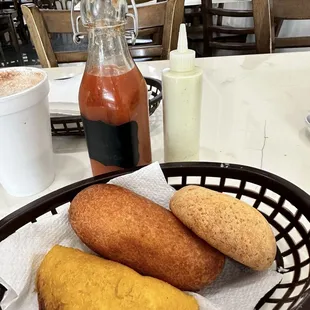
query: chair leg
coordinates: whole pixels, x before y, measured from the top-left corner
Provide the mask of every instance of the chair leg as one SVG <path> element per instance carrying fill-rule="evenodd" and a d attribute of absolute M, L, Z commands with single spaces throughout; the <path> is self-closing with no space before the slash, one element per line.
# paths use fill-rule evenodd
<path fill-rule="evenodd" d="M 10 17 L 9 19 L 10 35 L 11 40 L 12 44 L 13 45 L 18 57 L 18 62 L 19 60 L 20 65 L 24 65 L 24 64 L 21 53 L 20 49 L 16 32 L 12 18 Z"/>
<path fill-rule="evenodd" d="M 206 57 L 210 57 L 213 55 L 213 51 L 211 45 L 210 47 L 210 43 L 212 40 L 212 32 L 209 28 L 212 23 L 212 22 L 209 21 L 212 20 L 212 15 L 206 14 L 206 16 L 204 16 L 204 22 L 203 41 L 203 56 Z"/>
<path fill-rule="evenodd" d="M 222 26 L 222 24 L 223 16 L 219 15 L 217 17 L 217 26 Z M 219 9 L 223 9 L 224 7 L 224 3 L 219 3 L 218 6 Z"/>
<path fill-rule="evenodd" d="M 29 39 L 25 26 L 24 26 L 20 24 L 21 25 L 19 25 L 17 30 L 20 38 L 23 44 L 25 44 L 29 43 Z"/>
<path fill-rule="evenodd" d="M 4 42 L 4 45 L 8 44 L 7 43 L 7 41 L 5 36 L 2 32 L 0 35 L 0 42 Z"/>
<path fill-rule="evenodd" d="M 5 56 L 3 51 L 1 41 L 0 43 L 0 54 L 1 58 L 4 63 L 4 67 L 6 65 L 6 61 Z"/>
<path fill-rule="evenodd" d="M 203 55 L 204 57 L 208 57 L 212 56 L 213 52 L 211 45 L 210 47 L 210 43 L 212 40 L 212 36 L 213 36 L 212 32 L 209 28 L 213 23 L 213 19 L 212 21 L 213 16 L 209 13 L 209 10 L 212 6 L 212 0 L 205 0 L 203 1 L 202 2 L 202 6 L 203 26 Z"/>

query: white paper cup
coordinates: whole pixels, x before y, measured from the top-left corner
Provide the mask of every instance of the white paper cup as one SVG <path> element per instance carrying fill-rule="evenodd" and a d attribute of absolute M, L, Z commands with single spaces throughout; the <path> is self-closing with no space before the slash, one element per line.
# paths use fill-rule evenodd
<path fill-rule="evenodd" d="M 53 154 L 48 101 L 49 85 L 47 75 L 43 70 L 32 68 L 20 68 L 8 68 L 0 69 L 0 72 L 13 70 L 23 72 L 27 71 L 40 72 L 43 76 L 42 81 L 32 87 L 15 94 L 4 97 L 0 97 L 0 182 L 9 194 L 16 196 L 29 196 L 40 192 L 47 188 L 54 180 L 54 173 Z"/>

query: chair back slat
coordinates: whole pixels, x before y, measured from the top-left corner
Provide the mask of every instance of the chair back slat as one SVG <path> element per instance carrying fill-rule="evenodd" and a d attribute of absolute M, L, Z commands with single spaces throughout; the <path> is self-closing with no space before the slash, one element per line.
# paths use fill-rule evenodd
<path fill-rule="evenodd" d="M 214 15 L 230 17 L 253 17 L 253 11 L 251 10 L 236 10 L 221 8 L 213 8 L 213 7 L 209 9 L 210 14 Z"/>
<path fill-rule="evenodd" d="M 211 42 L 210 45 L 213 48 L 221 49 L 240 50 L 255 50 L 256 45 L 254 44 L 256 43 L 239 43 L 231 42 L 227 44 L 226 42 Z"/>
<path fill-rule="evenodd" d="M 160 59 L 162 52 L 162 46 L 158 45 L 159 46 L 151 45 L 150 46 L 138 47 L 140 46 L 135 46 L 130 49 L 131 54 L 133 58 L 145 58 Z M 73 51 L 71 52 L 55 52 L 55 56 L 58 63 L 74 62 L 78 62 L 83 61 L 84 63 L 87 59 L 87 52 Z"/>
<path fill-rule="evenodd" d="M 213 25 L 208 28 L 213 32 L 217 33 L 232 34 L 241 34 L 239 35 L 246 34 L 254 34 L 254 28 L 252 27 L 237 27 L 219 26 L 213 26 Z"/>
<path fill-rule="evenodd" d="M 55 52 L 55 56 L 58 63 L 62 63 L 79 62 L 85 62 L 87 59 L 87 52 L 85 51 L 74 51 L 70 52 Z"/>
<path fill-rule="evenodd" d="M 41 14 L 45 24 L 46 29 L 48 33 L 72 33 L 72 27 L 71 22 L 70 11 L 66 10 L 48 10 L 42 9 L 44 10 L 40 10 L 40 14 Z M 80 30 L 86 32 L 86 30 L 83 26 L 81 21 L 79 24 Z M 76 11 L 74 13 L 74 17 L 75 21 L 76 19 L 80 14 L 80 12 Z"/>
<path fill-rule="evenodd" d="M 280 38 L 276 38 L 275 43 L 275 48 L 292 48 L 301 47 L 299 48 L 306 47 L 310 47 L 310 36 L 308 37 L 292 37 Z"/>
<path fill-rule="evenodd" d="M 72 31 L 70 12 L 69 10 L 40 10 L 46 26 L 48 33 L 71 33 Z M 139 25 L 139 29 L 143 29 L 156 27 L 163 26 L 165 21 L 165 16 L 161 13 L 165 11 L 167 2 L 164 2 L 148 6 L 147 14 L 140 13 L 145 10 L 144 7 L 138 7 Z M 128 22 L 126 26 L 127 29 L 133 29 L 133 24 L 132 19 L 128 19 Z M 86 31 L 81 21 L 79 25 L 81 31 Z M 80 11 L 75 11 L 74 16 L 75 20 L 80 14 Z M 131 8 L 128 13 L 133 13 Z"/>
<path fill-rule="evenodd" d="M 310 19 L 310 1 L 308 0 L 273 0 L 273 9 L 272 7 L 273 16 L 278 18 L 285 19 L 301 20 L 306 19 Z"/>

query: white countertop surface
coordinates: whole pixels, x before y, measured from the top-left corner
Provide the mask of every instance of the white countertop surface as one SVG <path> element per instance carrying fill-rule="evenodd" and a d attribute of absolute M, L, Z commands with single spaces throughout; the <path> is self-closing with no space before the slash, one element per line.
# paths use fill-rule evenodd
<path fill-rule="evenodd" d="M 305 126 L 305 117 L 310 111 L 310 52 L 299 53 L 241 56 L 218 57 L 197 59 L 197 65 L 204 69 L 203 101 L 201 115 L 201 145 L 200 160 L 242 164 L 257 167 L 274 173 L 294 183 L 310 194 L 310 135 Z M 9 196 L 0 185 L 0 219 L 11 212 L 35 199 L 61 187 L 91 176 L 90 166 L 84 138 L 64 138 L 53 138 L 53 143 L 55 155 L 56 177 L 54 183 L 45 191 L 32 197 L 20 198 Z M 163 139 L 162 110 L 161 106 L 150 119 L 151 129 L 153 160 L 163 162 Z M 168 61 L 138 63 L 142 74 L 160 79 L 162 69 L 169 66 Z M 83 66 L 46 69 L 50 79 L 64 76 L 68 74 L 78 74 L 83 72 Z M 78 92 L 76 88 L 67 91 Z"/>

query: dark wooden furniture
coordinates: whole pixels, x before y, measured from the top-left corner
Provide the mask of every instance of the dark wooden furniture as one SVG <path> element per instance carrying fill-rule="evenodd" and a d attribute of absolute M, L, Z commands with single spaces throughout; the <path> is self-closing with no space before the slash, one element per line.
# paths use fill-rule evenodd
<path fill-rule="evenodd" d="M 5 68 L 6 64 L 6 61 L 4 53 L 2 47 L 1 40 L 0 43 L 0 66 L 4 66 Z"/>
<path fill-rule="evenodd" d="M 13 9 L 8 9 L 6 10 L 0 10 L 0 34 L 2 37 L 7 33 L 9 34 L 11 43 L 15 50 L 17 54 L 18 61 L 20 65 L 23 65 L 23 61 L 21 53 L 17 35 L 15 26 L 14 25 L 14 20 L 17 16 L 17 11 Z"/>
<path fill-rule="evenodd" d="M 271 29 L 270 6 L 270 0 L 254 0 L 253 3 L 253 8 L 255 19 L 254 17 L 255 29 L 255 34 L 257 49 L 257 53 L 270 53 L 272 50 L 271 32 L 275 30 Z"/>
<path fill-rule="evenodd" d="M 186 24 L 188 41 L 189 48 L 192 49 L 196 50 L 196 55 L 198 56 L 202 56 L 201 50 L 200 47 L 203 43 L 203 38 L 202 17 L 202 12 L 201 5 L 194 5 L 192 6 L 186 6 L 184 9 L 184 23 Z"/>
<path fill-rule="evenodd" d="M 258 8 L 256 18 L 257 24 L 256 31 L 256 35 L 258 43 L 258 51 L 261 53 L 268 53 L 274 51 L 275 48 L 287 48 L 310 47 L 310 28 L 309 31 L 309 36 L 305 37 L 293 37 L 281 38 L 277 37 L 278 32 L 275 24 L 283 21 L 284 20 L 305 20 L 310 19 L 310 1 L 306 0 L 255 0 Z"/>
<path fill-rule="evenodd" d="M 222 17 L 253 17 L 253 10 L 246 10 L 226 9 L 222 4 L 217 7 L 213 7 L 212 0 L 202 0 L 203 31 L 204 43 L 203 52 L 204 56 L 212 56 L 217 49 L 249 51 L 256 52 L 256 43 L 247 43 L 246 40 L 247 35 L 254 34 L 254 27 L 247 27 L 241 28 L 222 25 Z M 214 24 L 214 16 L 216 21 Z"/>
<path fill-rule="evenodd" d="M 27 31 L 27 27 L 24 23 L 23 17 L 21 9 L 21 2 L 26 3 L 32 0 L 0 0 L 0 10 L 11 9 L 15 9 L 17 13 L 17 14 L 14 18 L 14 25 L 17 30 L 17 32 L 23 44 L 24 43 L 28 43 L 29 39 Z"/>
<path fill-rule="evenodd" d="M 271 51 L 270 38 L 270 31 L 271 27 L 269 18 L 270 6 L 270 2 L 267 0 L 252 0 L 252 9 L 245 10 L 229 9 L 225 8 L 224 4 L 219 4 L 217 8 L 212 6 L 212 0 L 202 0 L 203 27 L 204 45 L 203 56 L 211 56 L 220 49 L 236 51 L 243 54 L 269 52 Z M 223 25 L 222 21 L 223 17 L 244 18 L 253 18 L 254 27 L 232 27 Z M 273 29 L 275 36 L 279 33 L 283 20 L 281 14 L 273 19 Z M 279 2 L 279 5 L 288 0 L 272 0 Z M 249 41 L 247 39 L 249 35 L 253 35 L 253 40 Z"/>
<path fill-rule="evenodd" d="M 134 58 L 141 58 L 150 57 L 153 59 L 167 59 L 171 49 L 175 49 L 177 45 L 179 26 L 183 19 L 184 9 L 184 0 L 168 0 L 168 1 L 156 3 L 151 5 L 138 7 L 139 21 L 139 32 L 142 35 L 154 35 L 154 39 L 152 44 L 132 46 L 130 50 Z M 40 10 L 34 5 L 22 6 L 22 10 L 28 26 L 33 43 L 39 57 L 40 62 L 43 67 L 56 67 L 59 63 L 68 62 L 87 61 L 87 51 L 79 52 L 56 52 L 53 50 L 49 35 L 55 33 L 71 33 L 72 29 L 70 17 L 70 11 L 65 10 L 61 11 L 53 10 Z M 128 20 L 127 28 L 130 29 L 133 27 L 131 20 Z M 75 19 L 79 14 L 79 12 L 75 12 Z M 85 31 L 82 26 L 81 24 L 80 31 Z"/>
<path fill-rule="evenodd" d="M 15 8 L 14 7 L 14 1 L 12 0 L 13 1 L 9 0 L 9 1 L 4 0 L 0 0 L 0 10 L 9 9 Z"/>
<path fill-rule="evenodd" d="M 56 7 L 55 0 L 33 0 L 33 2 L 35 5 L 41 9 L 56 9 Z"/>

